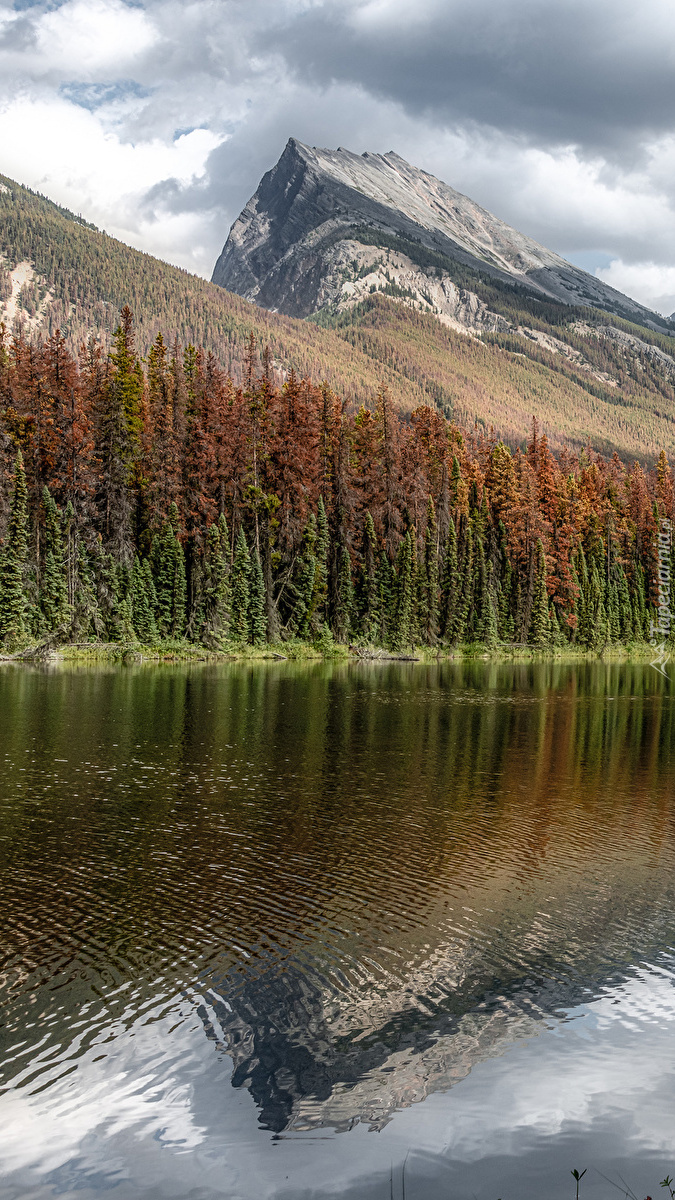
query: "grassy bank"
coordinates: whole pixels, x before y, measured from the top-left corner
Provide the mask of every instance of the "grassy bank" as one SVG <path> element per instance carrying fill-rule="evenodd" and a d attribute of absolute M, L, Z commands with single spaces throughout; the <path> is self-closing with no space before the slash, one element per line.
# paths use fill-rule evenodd
<path fill-rule="evenodd" d="M 571 646 L 543 648 L 520 644 L 491 646 L 475 643 L 445 647 L 413 647 L 399 653 L 372 646 L 348 646 L 335 643 L 309 643 L 297 640 L 255 646 L 224 642 L 217 650 L 183 640 L 168 641 L 146 644 L 134 641 L 109 643 L 96 642 L 71 644 L 44 642 L 26 645 L 0 657 L 0 661 L 34 663 L 53 661 L 94 663 L 99 662 L 124 664 L 147 662 L 289 661 L 346 661 L 419 661 L 424 663 L 451 661 L 559 661 L 572 662 L 599 661 L 618 662 L 622 661 L 651 662 L 657 657 L 657 650 L 645 643 L 612 644 L 591 650 Z"/>

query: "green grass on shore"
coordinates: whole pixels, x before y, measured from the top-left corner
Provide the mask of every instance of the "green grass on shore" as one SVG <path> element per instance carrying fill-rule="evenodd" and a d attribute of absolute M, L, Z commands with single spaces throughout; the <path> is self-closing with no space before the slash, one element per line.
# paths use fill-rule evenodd
<path fill-rule="evenodd" d="M 571 646 L 544 648 L 518 644 L 492 647 L 477 643 L 443 647 L 413 647 L 401 652 L 394 652 L 371 646 L 348 646 L 335 643 L 311 643 L 293 640 L 256 646 L 224 642 L 216 650 L 183 639 L 146 645 L 135 641 L 109 643 L 95 642 L 52 645 L 48 643 L 34 643 L 17 648 L 14 653 L 1 656 L 0 661 L 25 663 L 45 661 L 118 663 L 260 661 L 331 661 L 420 661 L 425 663 L 451 661 L 603 661 L 619 662 L 624 661 L 650 662 L 658 655 L 654 648 L 644 643 L 614 644 L 591 650 Z"/>

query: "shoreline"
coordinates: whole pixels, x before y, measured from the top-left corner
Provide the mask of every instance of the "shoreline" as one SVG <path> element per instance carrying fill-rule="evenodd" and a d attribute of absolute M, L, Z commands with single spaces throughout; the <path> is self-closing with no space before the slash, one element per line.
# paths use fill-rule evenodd
<path fill-rule="evenodd" d="M 328 648 L 307 643 L 290 641 L 260 646 L 239 646 L 232 644 L 215 649 L 188 642 L 173 642 L 151 645 L 136 642 L 120 643 L 35 643 L 19 648 L 16 652 L 0 655 L 0 664 L 35 665 L 66 663 L 129 665 L 167 663 L 283 662 L 339 662 L 432 664 L 457 662 L 590 662 L 639 662 L 650 663 L 659 657 L 659 651 L 645 643 L 611 644 L 594 650 L 574 647 L 538 647 L 522 644 L 488 647 L 477 643 L 443 647 L 415 647 L 399 653 L 375 647 L 350 646 L 334 644 Z"/>

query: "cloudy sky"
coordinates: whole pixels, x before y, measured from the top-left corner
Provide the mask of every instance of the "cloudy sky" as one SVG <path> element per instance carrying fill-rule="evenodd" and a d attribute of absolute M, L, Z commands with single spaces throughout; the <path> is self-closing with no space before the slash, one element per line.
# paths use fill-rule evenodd
<path fill-rule="evenodd" d="M 137 247 L 209 276 L 231 223 L 292 135 L 314 145 L 397 153 L 447 181 L 523 231 L 663 313 L 675 310 L 675 5 L 665 0 L 475 0 L 95 0 L 0 0 L 0 172 L 42 191 Z"/>

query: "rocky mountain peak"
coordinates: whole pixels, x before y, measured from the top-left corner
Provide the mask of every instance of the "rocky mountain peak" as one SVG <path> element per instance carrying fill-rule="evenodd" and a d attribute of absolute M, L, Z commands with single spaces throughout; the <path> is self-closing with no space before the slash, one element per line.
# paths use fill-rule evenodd
<path fill-rule="evenodd" d="M 310 147 L 291 137 L 276 165 L 264 175 L 257 190 L 232 227 L 213 274 L 213 281 L 265 308 L 303 318 L 327 306 L 339 306 L 348 265 L 341 260 L 338 281 L 335 261 L 344 259 L 350 243 L 392 246 L 422 267 L 431 263 L 436 273 L 453 277 L 453 265 L 495 280 L 502 286 L 519 287 L 542 300 L 593 306 L 659 330 L 667 330 L 666 321 L 518 231 L 446 183 L 408 163 L 393 150 L 385 154 Z M 354 272 L 363 272 L 364 266 L 353 254 Z"/>

